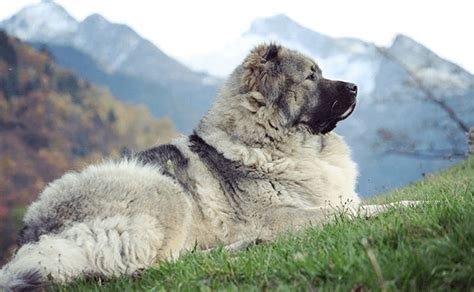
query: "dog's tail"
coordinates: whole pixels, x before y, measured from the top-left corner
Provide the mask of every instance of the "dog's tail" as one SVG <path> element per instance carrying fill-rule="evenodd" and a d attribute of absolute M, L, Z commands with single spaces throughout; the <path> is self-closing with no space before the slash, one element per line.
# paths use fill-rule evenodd
<path fill-rule="evenodd" d="M 124 274 L 131 274 L 140 269 L 150 266 L 156 260 L 163 238 L 155 219 L 145 215 L 129 218 L 120 216 L 88 222 L 78 223 L 58 234 L 44 235 L 36 242 L 26 244 L 20 248 L 11 261 L 0 270 L 0 290 L 13 291 L 30 291 L 39 290 L 50 283 L 66 283 L 80 276 L 102 276 L 106 277 Z"/>
<path fill-rule="evenodd" d="M 75 244 L 72 240 L 55 236 L 43 236 L 38 242 L 24 245 L 18 251 L 14 257 L 0 272 L 0 287 L 8 291 L 24 291 L 39 290 L 47 282 L 49 278 L 58 282 L 63 282 L 75 276 L 79 275 L 81 271 L 86 271 L 88 267 L 88 263 L 83 249 Z"/>

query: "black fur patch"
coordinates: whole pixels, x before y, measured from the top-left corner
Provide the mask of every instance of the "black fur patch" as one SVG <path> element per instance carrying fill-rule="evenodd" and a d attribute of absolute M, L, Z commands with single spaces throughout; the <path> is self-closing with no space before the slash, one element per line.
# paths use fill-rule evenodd
<path fill-rule="evenodd" d="M 174 166 L 179 168 L 183 168 L 187 167 L 188 159 L 184 157 L 180 150 L 174 145 L 166 144 L 139 152 L 133 155 L 139 160 L 145 164 L 157 164 L 163 167 L 166 171 L 169 176 L 170 174 L 168 171 L 167 165 L 168 161 L 172 161 Z"/>
<path fill-rule="evenodd" d="M 12 291 L 19 291 L 23 292 L 30 291 L 44 291 L 44 287 L 45 289 L 47 285 L 40 272 L 36 270 L 29 270 L 27 271 L 21 273 L 23 274 L 18 275 L 18 279 L 16 279 L 16 283 L 8 287 Z"/>
<path fill-rule="evenodd" d="M 278 57 L 278 53 L 280 48 L 279 46 L 274 44 L 270 44 L 268 50 L 265 55 L 264 58 L 266 61 L 272 61 Z"/>
<path fill-rule="evenodd" d="M 55 234 L 60 232 L 64 229 L 65 218 L 71 221 L 79 221 L 83 219 L 84 215 L 77 212 L 75 207 L 73 203 L 69 201 L 65 201 L 60 206 L 56 207 L 56 216 L 48 217 L 50 216 L 44 216 L 36 220 L 32 223 L 29 223 L 23 227 L 18 235 L 16 242 L 19 247 L 27 243 L 32 242 L 38 241 L 40 236 L 47 233 L 51 233 Z"/>
<path fill-rule="evenodd" d="M 227 159 L 212 146 L 208 144 L 200 137 L 195 133 L 189 137 L 190 145 L 190 149 L 198 155 L 207 166 L 209 170 L 217 179 L 230 205 L 235 209 L 241 210 L 242 204 L 246 199 L 246 188 L 241 187 L 241 183 L 246 180 L 259 179 L 260 177 L 250 169 L 237 162 Z M 237 218 L 239 220 L 246 221 L 238 214 L 242 212 L 236 212 Z"/>
<path fill-rule="evenodd" d="M 337 123 L 342 120 L 340 116 L 354 104 L 356 100 L 356 93 L 349 91 L 347 85 L 350 83 L 325 79 L 321 79 L 319 83 L 319 104 L 313 110 L 311 114 L 310 126 L 313 133 L 317 134 L 319 133 L 326 134 L 336 128 Z"/>
<path fill-rule="evenodd" d="M 290 111 L 289 106 L 286 100 L 286 96 L 284 94 L 280 94 L 275 102 L 276 106 L 281 110 L 287 121 L 289 121 L 293 120 L 291 116 L 291 112 Z"/>
<path fill-rule="evenodd" d="M 139 152 L 133 155 L 135 157 L 144 164 L 155 164 L 160 166 L 164 174 L 177 180 L 186 190 L 194 193 L 195 186 L 194 181 L 190 179 L 187 171 L 188 167 L 189 159 L 185 157 L 177 147 L 173 145 L 167 144 Z"/>
<path fill-rule="evenodd" d="M 39 230 L 39 228 L 34 228 L 29 225 L 25 225 L 20 231 L 18 235 L 16 243 L 20 247 L 26 243 L 38 241 L 40 235 L 44 233 Z"/>

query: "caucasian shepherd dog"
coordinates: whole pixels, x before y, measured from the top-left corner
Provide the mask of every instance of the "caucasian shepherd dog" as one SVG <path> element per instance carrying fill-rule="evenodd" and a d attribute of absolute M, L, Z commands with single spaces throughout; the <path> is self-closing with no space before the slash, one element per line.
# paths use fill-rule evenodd
<path fill-rule="evenodd" d="M 362 206 L 356 191 L 357 168 L 343 139 L 332 131 L 338 123 L 348 117 L 356 106 L 357 85 L 351 83 L 326 79 L 318 65 L 311 59 L 297 52 L 274 44 L 257 46 L 235 70 L 226 81 L 212 106 L 192 135 L 175 140 L 171 143 L 140 152 L 116 161 L 110 161 L 87 167 L 79 172 L 70 172 L 48 185 L 28 210 L 24 219 L 24 228 L 19 237 L 19 249 L 12 259 L 0 272 L 0 286 L 7 290 L 29 290 L 41 287 L 50 282 L 68 282 L 82 275 L 114 276 L 133 273 L 161 261 L 173 259 L 195 247 L 206 249 L 221 245 L 239 249 L 255 239 L 271 240 L 283 232 L 330 220 L 331 214 L 345 210 L 354 214 L 362 209 L 365 215 L 370 215 L 384 208 Z"/>

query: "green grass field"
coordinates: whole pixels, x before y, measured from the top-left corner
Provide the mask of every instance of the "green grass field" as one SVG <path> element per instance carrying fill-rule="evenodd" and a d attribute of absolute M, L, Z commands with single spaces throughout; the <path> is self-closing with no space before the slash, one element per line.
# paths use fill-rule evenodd
<path fill-rule="evenodd" d="M 247 250 L 231 254 L 221 249 L 205 254 L 199 252 L 191 253 L 172 263 L 163 263 L 158 267 L 146 271 L 141 277 L 135 278 L 124 277 L 102 281 L 84 280 L 62 287 L 55 287 L 56 290 L 128 291 L 137 290 L 155 291 L 162 290 L 251 290 L 319 290 L 326 291 L 408 290 L 412 291 L 427 290 L 451 290 L 474 291 L 474 157 L 442 173 L 427 178 L 410 186 L 376 198 L 371 201 L 379 203 L 404 199 L 437 201 L 413 208 L 392 210 L 375 218 L 349 220 L 342 218 L 331 224 L 311 228 L 303 232 L 285 236 L 274 242 L 252 246 Z"/>

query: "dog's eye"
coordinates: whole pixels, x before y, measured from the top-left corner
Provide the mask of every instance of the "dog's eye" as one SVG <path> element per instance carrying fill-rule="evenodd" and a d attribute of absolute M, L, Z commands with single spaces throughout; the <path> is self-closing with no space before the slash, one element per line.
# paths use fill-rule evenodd
<path fill-rule="evenodd" d="M 316 76 L 315 72 L 311 72 L 307 77 L 307 78 L 305 79 L 314 81 L 316 80 Z"/>

